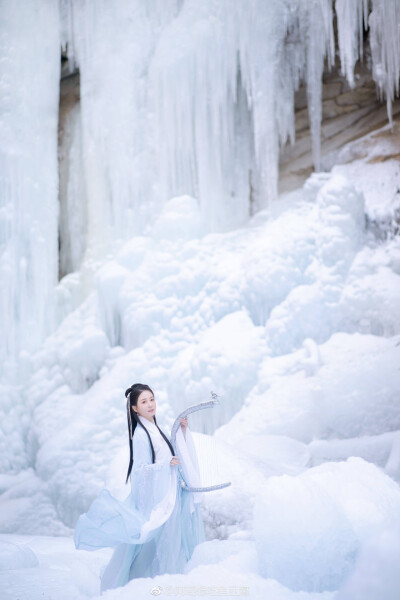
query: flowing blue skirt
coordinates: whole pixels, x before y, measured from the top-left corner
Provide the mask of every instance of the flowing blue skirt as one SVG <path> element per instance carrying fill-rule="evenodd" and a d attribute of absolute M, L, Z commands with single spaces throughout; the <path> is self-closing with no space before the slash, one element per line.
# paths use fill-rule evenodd
<path fill-rule="evenodd" d="M 133 578 L 150 577 L 167 573 L 183 573 L 196 545 L 205 541 L 204 527 L 200 511 L 199 495 L 186 490 L 181 486 L 182 479 L 175 467 L 170 466 L 170 454 L 152 464 L 149 444 L 144 431 L 139 429 L 134 436 L 135 461 L 131 474 L 131 492 L 123 502 L 116 499 L 107 489 L 103 489 L 91 505 L 87 513 L 80 516 L 76 525 L 74 540 L 77 549 L 94 550 L 106 547 L 115 547 L 110 561 L 101 575 L 101 591 L 122 586 Z M 191 445 L 190 432 L 187 437 Z"/>
<path fill-rule="evenodd" d="M 101 575 L 100 592 L 124 585 L 134 578 L 152 577 L 163 574 L 183 573 L 196 545 L 205 541 L 205 532 L 199 504 L 192 501 L 190 497 L 191 493 L 182 488 L 178 476 L 175 505 L 170 516 L 161 526 L 154 531 L 149 540 L 142 544 L 126 542 L 114 544 L 112 540 L 121 539 L 133 540 L 143 521 L 133 507 L 130 495 L 124 502 L 117 501 L 105 488 L 94 501 L 88 513 L 80 517 L 75 529 L 75 547 L 91 550 L 114 545 L 114 551 L 110 560 Z"/>
<path fill-rule="evenodd" d="M 189 493 L 178 484 L 177 500 L 173 512 L 169 518 L 157 531 L 153 539 L 143 544 L 135 544 L 123 543 L 116 546 L 110 561 L 101 575 L 101 592 L 124 585 L 132 579 L 143 577 L 152 577 L 162 574 L 184 573 L 186 564 L 191 557 L 195 546 L 205 540 L 204 527 L 199 504 L 195 504 L 194 512 L 190 512 Z"/>

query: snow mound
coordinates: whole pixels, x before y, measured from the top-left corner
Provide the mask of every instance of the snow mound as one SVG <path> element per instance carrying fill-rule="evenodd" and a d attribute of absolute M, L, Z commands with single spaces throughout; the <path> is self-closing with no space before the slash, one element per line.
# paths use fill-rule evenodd
<path fill-rule="evenodd" d="M 319 592 L 338 589 L 349 575 L 360 547 L 372 536 L 385 529 L 398 529 L 400 525 L 400 487 L 376 467 L 358 458 L 351 458 L 343 463 L 328 463 L 311 469 L 295 477 L 288 476 L 272 477 L 264 484 L 256 501 L 254 513 L 254 529 L 259 561 L 260 573 L 265 577 L 275 579 L 291 589 Z"/>

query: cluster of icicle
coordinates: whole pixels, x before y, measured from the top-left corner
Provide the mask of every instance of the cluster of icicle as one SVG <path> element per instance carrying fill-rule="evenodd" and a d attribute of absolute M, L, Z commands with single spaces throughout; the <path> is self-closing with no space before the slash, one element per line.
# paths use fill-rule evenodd
<path fill-rule="evenodd" d="M 294 140 L 294 95 L 301 82 L 306 82 L 315 169 L 320 167 L 321 91 L 323 70 L 334 63 L 335 47 L 333 20 L 336 12 L 341 67 L 350 84 L 354 86 L 354 65 L 363 55 L 363 33 L 369 27 L 373 77 L 382 98 L 386 98 L 390 121 L 392 100 L 399 91 L 400 59 L 400 0 L 222 0 L 156 0 L 150 1 L 64 0 L 62 5 L 65 24 L 63 44 L 68 44 L 72 69 L 74 61 L 79 65 L 84 87 L 86 78 L 97 77 L 92 68 L 105 53 L 115 53 L 115 61 L 122 45 L 128 44 L 133 57 L 125 56 L 126 64 L 133 67 L 123 74 L 137 113 L 153 115 L 148 130 L 154 145 L 155 173 L 160 184 L 159 194 L 165 198 L 188 192 L 199 199 L 204 214 L 213 229 L 229 227 L 243 221 L 249 213 L 250 189 L 253 213 L 276 197 L 277 189 L 279 146 Z M 119 91 L 119 84 L 110 73 L 108 82 L 118 84 L 114 91 Z M 97 84 L 106 83 L 107 73 L 102 73 Z"/>
<path fill-rule="evenodd" d="M 363 53 L 363 31 L 368 25 L 374 78 L 382 98 L 386 97 L 390 120 L 392 99 L 399 92 L 400 0 L 314 0 L 58 0 L 31 0 L 21 3 L 5 2 L 0 5 L 0 53 L 2 60 L 0 83 L 0 138 L 3 142 L 0 157 L 0 310 L 7 317 L 0 326 L 0 365 L 6 356 L 18 357 L 21 351 L 32 352 L 60 318 L 54 312 L 59 259 L 62 275 L 101 260 L 115 243 L 142 232 L 151 224 L 165 200 L 187 193 L 198 200 L 207 228 L 218 231 L 239 225 L 277 196 L 279 147 L 294 138 L 294 94 L 302 81 L 306 82 L 315 168 L 320 162 L 321 90 L 323 69 L 334 62 L 335 50 L 333 21 L 336 12 L 341 67 L 352 85 L 354 66 Z M 80 68 L 80 100 L 64 119 L 61 146 L 57 149 L 60 78 L 60 44 L 68 52 L 70 69 Z M 59 194 L 59 170 L 68 175 L 64 195 Z"/>

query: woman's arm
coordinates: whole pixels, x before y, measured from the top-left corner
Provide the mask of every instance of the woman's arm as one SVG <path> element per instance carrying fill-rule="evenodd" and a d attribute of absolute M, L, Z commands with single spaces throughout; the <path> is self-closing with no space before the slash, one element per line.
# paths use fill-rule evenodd
<path fill-rule="evenodd" d="M 152 460 L 151 448 L 149 440 L 145 431 L 140 428 L 138 425 L 133 436 L 133 465 L 132 470 L 135 472 L 139 472 L 144 470 L 151 471 L 158 471 L 163 469 L 165 465 L 170 463 L 170 458 L 153 463 Z"/>
<path fill-rule="evenodd" d="M 145 431 L 138 426 L 135 431 L 133 438 L 133 465 L 131 475 L 131 492 L 134 503 L 137 509 L 147 518 L 150 516 L 151 511 L 163 498 L 167 496 L 170 487 L 172 474 L 170 463 L 171 457 L 152 463 L 151 449 L 149 441 Z"/>

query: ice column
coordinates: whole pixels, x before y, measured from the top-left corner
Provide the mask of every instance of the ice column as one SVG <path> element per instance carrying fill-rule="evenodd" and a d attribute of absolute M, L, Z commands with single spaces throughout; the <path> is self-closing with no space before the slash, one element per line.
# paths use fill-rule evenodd
<path fill-rule="evenodd" d="M 373 77 L 379 89 L 381 98 L 386 97 L 388 115 L 390 123 L 392 120 L 392 104 L 395 94 L 399 96 L 400 62 L 400 2 L 397 0 L 372 0 L 373 9 L 369 18 L 370 34 L 370 40 L 373 68 Z"/>
<path fill-rule="evenodd" d="M 303 78 L 307 81 L 315 164 L 319 164 L 319 146 L 321 111 L 321 82 L 325 56 L 332 62 L 334 53 L 331 0 L 303 2 L 286 0 L 250 0 L 245 3 L 236 0 L 186 0 L 177 18 L 164 32 L 159 42 L 151 65 L 150 76 L 154 90 L 157 158 L 165 197 L 189 192 L 199 198 L 207 221 L 216 229 L 235 226 L 245 220 L 249 213 L 249 200 L 254 202 L 254 211 L 264 207 L 277 195 L 279 145 L 294 137 L 294 94 Z"/>
<path fill-rule="evenodd" d="M 116 0 L 112 3 L 101 0 L 61 0 L 64 44 L 68 43 L 69 62 L 77 61 L 81 74 L 82 142 L 88 203 L 88 243 L 91 256 L 100 257 L 108 250 L 110 243 L 141 231 L 150 223 L 163 202 L 177 195 L 190 194 L 199 200 L 203 214 L 211 229 L 219 230 L 237 226 L 277 196 L 279 146 L 294 138 L 294 95 L 302 81 L 306 82 L 314 164 L 318 170 L 320 160 L 322 73 L 334 63 L 333 0 L 169 0 Z M 371 7 L 370 27 L 374 78 L 388 102 L 389 116 L 391 100 L 398 89 L 399 69 L 399 3 L 385 0 L 337 0 L 335 6 L 338 23 L 339 50 L 343 72 L 353 86 L 355 62 L 362 56 L 363 34 Z"/>
<path fill-rule="evenodd" d="M 312 144 L 313 162 L 316 170 L 320 170 L 321 148 L 322 93 L 322 77 L 324 69 L 324 61 L 327 54 L 329 70 L 334 61 L 334 40 L 332 22 L 331 0 L 311 0 L 300 4 L 301 16 L 301 22 L 308 24 L 305 33 L 306 45 L 306 74 L 308 106 Z"/>
<path fill-rule="evenodd" d="M 396 0 L 371 0 L 371 4 L 366 0 L 336 0 L 335 6 L 338 23 L 338 36 L 340 56 L 342 71 L 346 76 L 350 84 L 354 86 L 354 67 L 358 58 L 362 58 L 363 50 L 363 31 L 370 27 L 369 36 L 372 60 L 372 76 L 378 87 L 381 99 L 386 98 L 389 121 L 392 121 L 392 103 L 395 96 L 399 94 L 400 64 L 400 2 Z M 369 14 L 370 4 L 372 9 Z"/>
<path fill-rule="evenodd" d="M 150 2 L 139 0 L 81 0 L 77 1 L 62 1 L 63 29 L 63 45 L 68 45 L 68 55 L 72 70 L 75 62 L 79 67 L 81 87 L 80 92 L 82 132 L 82 151 L 86 189 L 88 229 L 87 236 L 87 259 L 100 259 L 119 240 L 124 240 L 142 231 L 156 210 L 158 177 L 154 169 L 154 149 L 152 132 L 151 95 L 147 74 L 155 44 L 163 29 L 176 14 L 180 2 L 176 0 L 154 0 Z"/>
<path fill-rule="evenodd" d="M 57 279 L 58 244 L 57 229 L 58 207 L 57 190 L 57 131 L 60 67 L 60 52 L 58 4 L 52 0 L 25 0 L 21 2 L 2 2 L 0 8 L 0 136 L 1 142 L 0 161 L 0 369 L 10 374 L 21 352 L 30 352 L 37 346 L 52 326 L 53 292 Z"/>
<path fill-rule="evenodd" d="M 363 30 L 367 28 L 368 12 L 368 0 L 336 0 L 335 5 L 338 27 L 338 36 L 339 50 L 342 74 L 346 77 L 351 87 L 354 87 L 354 67 L 358 59 L 363 57 Z"/>

